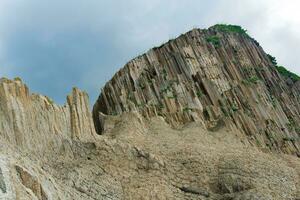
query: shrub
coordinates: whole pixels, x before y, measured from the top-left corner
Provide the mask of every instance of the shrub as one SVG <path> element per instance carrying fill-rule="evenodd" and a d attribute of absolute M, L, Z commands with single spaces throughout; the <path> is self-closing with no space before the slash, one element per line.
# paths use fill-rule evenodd
<path fill-rule="evenodd" d="M 269 54 L 267 54 L 267 55 L 269 59 L 272 63 L 272 64 L 276 66 L 277 64 L 276 58 L 273 56 Z"/>
<path fill-rule="evenodd" d="M 115 116 L 119 114 L 115 111 L 113 111 L 112 110 L 111 115 Z"/>
<path fill-rule="evenodd" d="M 52 105 L 53 103 L 54 105 L 54 101 L 50 98 L 47 96 L 44 97 L 47 99 L 48 103 Z"/>
<path fill-rule="evenodd" d="M 299 80 L 300 80 L 300 77 L 296 74 L 286 69 L 286 68 L 282 66 L 278 66 L 277 62 L 275 57 L 269 54 L 267 54 L 267 55 L 269 59 L 272 63 L 274 66 L 275 64 L 276 69 L 282 76 L 286 78 L 290 78 L 293 82 L 295 82 Z"/>
<path fill-rule="evenodd" d="M 169 99 L 177 99 L 177 95 L 175 94 L 172 96 L 168 96 Z"/>
<path fill-rule="evenodd" d="M 163 117 L 164 117 L 163 113 L 160 112 L 156 115 Z"/>
<path fill-rule="evenodd" d="M 239 110 L 239 107 L 236 101 L 235 101 L 231 103 L 230 107 L 230 111 L 231 113 L 235 112 Z"/>
<path fill-rule="evenodd" d="M 274 108 L 276 108 L 276 104 L 277 106 L 276 101 L 276 100 L 274 96 L 272 94 L 271 96 L 271 101 Z"/>
<path fill-rule="evenodd" d="M 262 146 L 261 145 L 260 141 L 256 138 L 255 137 L 256 141 L 256 143 L 258 146 Z"/>
<path fill-rule="evenodd" d="M 167 70 L 165 69 L 163 69 L 162 72 L 164 78 L 166 78 L 168 73 L 167 74 Z"/>
<path fill-rule="evenodd" d="M 284 137 L 283 139 L 284 141 L 288 141 L 295 142 L 296 140 L 296 138 L 292 137 Z"/>
<path fill-rule="evenodd" d="M 294 119 L 289 117 L 289 123 L 286 124 L 287 127 L 289 131 L 291 131 L 295 130 L 296 133 L 300 133 L 300 126 L 298 125 L 297 124 L 294 120 Z"/>
<path fill-rule="evenodd" d="M 260 79 L 256 76 L 253 76 L 251 77 L 247 80 L 251 83 L 255 83 L 256 84 L 259 80 Z"/>
<path fill-rule="evenodd" d="M 235 104 L 231 106 L 233 107 L 231 108 L 233 112 L 239 111 L 238 110 L 238 108 Z"/>
<path fill-rule="evenodd" d="M 139 86 L 143 91 L 146 87 L 143 83 L 140 83 Z"/>
<path fill-rule="evenodd" d="M 242 82 L 244 85 L 250 85 L 251 84 L 247 79 L 243 79 Z"/>
<path fill-rule="evenodd" d="M 255 84 L 259 81 L 259 78 L 257 76 L 253 76 L 247 79 L 242 80 L 242 82 L 244 85 L 248 85 Z"/>
<path fill-rule="evenodd" d="M 216 47 L 219 47 L 220 45 L 220 38 L 218 36 L 214 35 L 215 36 L 210 36 L 206 38 L 206 41 L 212 44 Z"/>
<path fill-rule="evenodd" d="M 171 91 L 172 87 L 171 89 L 172 84 L 173 83 L 170 82 L 166 83 L 167 84 L 161 86 L 160 88 L 160 92 L 163 93 L 168 93 L 166 92 Z"/>
<path fill-rule="evenodd" d="M 261 66 L 254 66 L 254 69 L 257 71 L 264 71 L 264 68 Z"/>
<path fill-rule="evenodd" d="M 295 82 L 299 80 L 300 80 L 300 77 L 296 74 L 286 69 L 285 67 L 281 66 L 276 66 L 277 71 L 284 77 L 286 78 L 290 78 L 293 82 Z"/>
<path fill-rule="evenodd" d="M 236 33 L 244 35 L 249 36 L 247 33 L 247 30 L 243 29 L 241 26 L 229 24 L 217 24 L 212 27 L 213 28 L 219 31 L 226 32 Z"/>
<path fill-rule="evenodd" d="M 21 78 L 19 77 L 15 77 L 14 80 L 16 81 L 18 81 L 22 82 Z"/>
<path fill-rule="evenodd" d="M 184 108 L 183 109 L 184 112 L 192 111 L 192 108 L 186 107 Z"/>
<path fill-rule="evenodd" d="M 127 99 L 136 105 L 137 103 L 134 95 L 133 92 L 129 92 L 127 98 Z"/>
<path fill-rule="evenodd" d="M 163 103 L 160 102 L 158 105 L 158 109 L 161 110 L 165 108 L 163 107 L 165 107 Z"/>
<path fill-rule="evenodd" d="M 201 92 L 200 90 L 196 92 L 197 97 L 200 98 L 203 96 L 202 90 Z"/>

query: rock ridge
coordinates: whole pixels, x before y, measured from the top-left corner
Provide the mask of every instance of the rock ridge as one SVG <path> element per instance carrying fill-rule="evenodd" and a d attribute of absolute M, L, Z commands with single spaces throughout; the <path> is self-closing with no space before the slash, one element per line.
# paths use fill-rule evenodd
<path fill-rule="evenodd" d="M 272 62 L 257 41 L 252 38 L 243 30 L 236 26 L 224 27 L 214 26 L 206 30 L 194 29 L 158 47 L 154 48 L 132 60 L 116 73 L 110 81 L 104 86 L 98 99 L 93 108 L 93 116 L 96 130 L 100 135 L 103 130 L 102 113 L 108 115 L 116 115 L 124 112 L 137 111 L 147 118 L 155 116 L 163 116 L 166 121 L 175 128 L 184 124 L 195 121 L 203 124 L 208 130 L 215 131 L 224 126 L 241 133 L 246 136 L 251 144 L 261 147 L 269 151 L 289 153 L 300 156 L 299 136 L 300 132 L 300 103 L 299 81 L 291 85 L 281 76 Z"/>

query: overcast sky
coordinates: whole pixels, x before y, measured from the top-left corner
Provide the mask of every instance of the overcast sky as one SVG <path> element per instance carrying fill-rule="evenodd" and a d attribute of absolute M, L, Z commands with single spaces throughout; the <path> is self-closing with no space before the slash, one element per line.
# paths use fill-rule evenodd
<path fill-rule="evenodd" d="M 115 72 L 131 59 L 147 50 L 181 34 L 195 27 L 206 28 L 217 23 L 225 23 L 238 24 L 247 29 L 250 35 L 258 40 L 265 51 L 275 56 L 280 64 L 295 72 L 300 74 L 300 0 L 214 0 L 103 0 L 0 0 L 0 77 L 4 76 L 11 78 L 18 76 L 22 78 L 33 92 L 44 94 L 49 96 L 62 105 L 65 101 L 65 97 L 71 90 L 72 86 L 77 86 L 90 94 L 92 105 L 99 94 L 101 88 L 112 76 Z"/>

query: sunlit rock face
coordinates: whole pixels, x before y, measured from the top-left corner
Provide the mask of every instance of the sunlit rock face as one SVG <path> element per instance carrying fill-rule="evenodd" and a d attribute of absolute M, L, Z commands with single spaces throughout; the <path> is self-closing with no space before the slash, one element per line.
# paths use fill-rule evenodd
<path fill-rule="evenodd" d="M 158 47 L 152 49 L 146 53 L 132 60 L 116 73 L 112 79 L 105 85 L 93 109 L 93 116 L 97 132 L 101 134 L 103 130 L 100 113 L 114 115 L 130 111 L 137 111 L 147 118 L 155 116 L 161 116 L 174 128 L 194 121 L 202 123 L 208 130 L 216 131 L 221 127 L 226 126 L 246 136 L 251 144 L 262 147 L 268 151 L 281 152 L 300 155 L 299 143 L 300 101 L 299 82 L 289 84 L 278 72 L 268 56 L 254 39 L 241 30 L 224 30 L 216 25 L 206 30 L 195 29 Z"/>
<path fill-rule="evenodd" d="M 72 92 L 67 98 L 67 103 L 63 106 L 59 106 L 53 103 L 51 99 L 46 96 L 35 94 L 31 94 L 26 85 L 19 79 L 11 80 L 3 78 L 0 81 L 0 120 L 1 124 L 0 129 L 0 135 L 10 143 L 26 149 L 31 149 L 36 152 L 55 151 L 57 152 L 60 148 L 64 140 L 69 140 L 73 139 L 82 140 L 86 140 L 92 137 L 95 132 L 91 114 L 89 110 L 89 104 L 87 94 L 74 87 Z"/>

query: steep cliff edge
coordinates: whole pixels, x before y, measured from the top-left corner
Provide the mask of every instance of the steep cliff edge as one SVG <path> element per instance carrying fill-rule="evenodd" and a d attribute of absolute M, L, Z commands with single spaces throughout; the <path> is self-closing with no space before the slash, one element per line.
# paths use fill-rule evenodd
<path fill-rule="evenodd" d="M 95 132 L 91 113 L 89 107 L 89 102 L 87 94 L 74 87 L 71 94 L 67 98 L 67 103 L 63 106 L 59 106 L 53 103 L 48 97 L 36 94 L 31 94 L 26 85 L 19 79 L 11 80 L 4 78 L 3 77 L 0 81 L 0 120 L 1 124 L 0 129 L 0 136 L 11 144 L 15 145 L 21 148 L 41 153 L 48 151 L 54 152 L 58 152 L 63 142 L 71 139 L 84 141 L 91 140 Z"/>
<path fill-rule="evenodd" d="M 93 109 L 93 116 L 97 132 L 101 134 L 103 130 L 102 114 L 113 115 L 131 111 L 137 111 L 147 118 L 155 116 L 161 116 L 174 127 L 194 121 L 201 122 L 209 131 L 216 131 L 224 126 L 228 127 L 245 135 L 250 143 L 271 151 L 288 153 L 300 156 L 300 145 L 299 141 L 300 127 L 300 101 L 299 82 L 288 83 L 279 73 L 267 54 L 263 51 L 262 47 L 241 28 L 237 26 L 217 25 L 206 30 L 194 29 L 169 42 L 151 50 L 127 63 L 104 87 Z"/>

